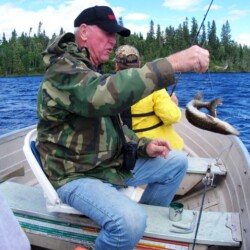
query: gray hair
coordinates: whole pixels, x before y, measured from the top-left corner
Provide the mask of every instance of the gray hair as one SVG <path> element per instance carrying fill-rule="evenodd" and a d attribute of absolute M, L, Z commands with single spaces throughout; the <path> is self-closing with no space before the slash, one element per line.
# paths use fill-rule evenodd
<path fill-rule="evenodd" d="M 74 32 L 75 37 L 76 36 L 79 30 L 79 27 L 75 27 Z"/>
<path fill-rule="evenodd" d="M 79 27 L 75 27 L 74 32 L 75 37 L 76 36 L 79 30 Z M 88 28 L 92 28 L 96 25 L 87 25 Z"/>

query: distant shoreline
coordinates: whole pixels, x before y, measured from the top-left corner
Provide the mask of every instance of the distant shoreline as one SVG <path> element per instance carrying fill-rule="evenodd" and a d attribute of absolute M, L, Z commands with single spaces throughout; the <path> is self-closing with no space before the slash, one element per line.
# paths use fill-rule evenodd
<path fill-rule="evenodd" d="M 19 77 L 29 77 L 38 76 L 42 76 L 45 74 L 30 74 L 28 75 L 13 75 L 1 76 L 0 74 L 0 78 L 4 78 Z M 250 73 L 250 72 L 240 71 L 209 71 L 205 73 L 221 73 L 225 74 L 230 73 L 236 73 L 245 74 Z M 185 74 L 192 74 L 195 72 L 185 72 Z"/>

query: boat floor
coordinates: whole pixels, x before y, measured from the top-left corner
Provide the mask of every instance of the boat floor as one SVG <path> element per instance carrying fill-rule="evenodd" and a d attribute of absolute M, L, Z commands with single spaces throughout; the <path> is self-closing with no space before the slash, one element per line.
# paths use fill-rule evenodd
<path fill-rule="evenodd" d="M 5 195 L 15 215 L 31 241 L 37 242 L 41 239 L 41 246 L 51 249 L 61 249 L 54 246 L 53 239 L 60 239 L 61 242 L 78 245 L 83 244 L 87 246 L 93 245 L 96 237 L 100 228 L 95 223 L 85 216 L 51 213 L 47 212 L 45 202 L 42 191 L 40 187 L 33 187 L 12 182 L 7 181 L 0 185 L 0 189 Z M 240 245 L 241 238 L 239 220 L 239 213 L 208 212 L 204 211 L 201 218 L 199 229 L 197 236 L 197 244 L 203 246 L 209 246 L 213 245 L 234 247 L 234 249 Z M 148 215 L 148 222 L 144 236 L 138 244 L 144 246 L 153 244 L 157 245 L 161 244 L 165 247 L 169 247 L 169 244 L 176 244 L 177 248 L 173 249 L 189 249 L 189 245 L 193 243 L 195 230 L 189 233 L 175 233 L 170 231 L 173 227 L 173 223 L 168 218 L 169 209 L 165 207 L 142 205 Z M 193 217 L 193 210 L 188 209 L 184 209 L 183 216 L 181 222 L 175 222 L 178 226 L 190 227 Z"/>

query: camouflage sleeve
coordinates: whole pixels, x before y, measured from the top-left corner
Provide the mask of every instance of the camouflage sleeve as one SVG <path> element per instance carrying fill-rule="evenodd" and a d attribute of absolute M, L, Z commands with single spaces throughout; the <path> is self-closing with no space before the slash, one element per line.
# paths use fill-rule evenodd
<path fill-rule="evenodd" d="M 146 151 L 146 150 L 148 143 L 152 141 L 153 140 L 145 137 L 139 138 L 134 131 L 130 130 L 127 126 L 128 125 L 123 125 L 123 129 L 126 139 L 126 141 L 132 141 L 137 142 L 138 146 L 138 154 L 143 157 L 149 157 Z"/>
<path fill-rule="evenodd" d="M 137 143 L 138 143 L 139 139 L 135 132 L 133 130 L 129 129 L 127 125 L 124 125 L 122 126 L 124 134 L 126 138 L 126 141 L 133 141 Z"/>
<path fill-rule="evenodd" d="M 147 153 L 146 149 L 148 144 L 153 140 L 150 139 L 145 137 L 141 137 L 138 142 L 138 154 L 143 157 L 147 157 L 148 159 L 149 155 Z"/>
<path fill-rule="evenodd" d="M 133 69 L 123 70 L 113 75 L 106 74 L 102 75 L 88 68 L 82 61 L 78 60 L 71 56 L 64 55 L 57 58 L 56 62 L 51 65 L 46 72 L 44 81 L 41 89 L 42 95 L 48 106 L 52 108 L 57 107 L 82 116 L 89 117 L 109 116 L 119 113 L 127 107 L 132 105 L 154 91 L 168 86 L 174 83 L 174 76 L 172 66 L 165 58 L 156 60 L 146 64 L 140 69 Z"/>

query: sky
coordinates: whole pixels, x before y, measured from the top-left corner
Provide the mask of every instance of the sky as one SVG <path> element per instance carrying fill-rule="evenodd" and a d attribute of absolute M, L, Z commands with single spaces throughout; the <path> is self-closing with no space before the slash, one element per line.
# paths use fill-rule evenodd
<path fill-rule="evenodd" d="M 47 36 L 51 37 L 53 33 L 59 34 L 61 26 L 66 32 L 74 32 L 73 24 L 74 20 L 83 9 L 96 5 L 103 5 L 110 6 L 113 10 L 117 18 L 122 17 L 123 23 L 125 27 L 130 29 L 132 33 L 142 33 L 145 38 L 150 26 L 150 21 L 154 21 L 155 32 L 158 24 L 163 32 L 166 27 L 172 26 L 177 28 L 187 17 L 190 23 L 193 16 L 197 20 L 199 27 L 202 22 L 211 0 L 156 0 L 152 1 L 138 0 L 88 0 L 22 0 L 0 0 L 0 40 L 4 31 L 7 40 L 11 35 L 12 31 L 15 29 L 19 37 L 22 32 L 29 33 L 30 28 L 32 28 L 31 36 L 37 32 L 39 22 L 42 22 L 42 31 L 45 30 Z M 220 39 L 221 27 L 228 19 L 230 26 L 232 39 L 238 43 L 250 46 L 250 0 L 214 0 L 211 8 L 207 15 L 205 22 L 207 28 L 207 22 L 215 20 L 217 28 L 217 35 Z"/>

